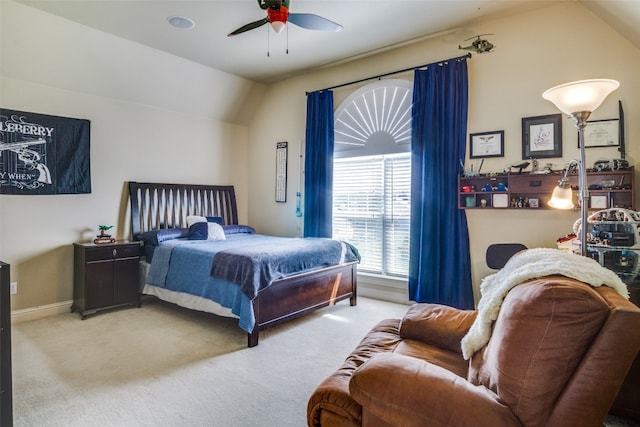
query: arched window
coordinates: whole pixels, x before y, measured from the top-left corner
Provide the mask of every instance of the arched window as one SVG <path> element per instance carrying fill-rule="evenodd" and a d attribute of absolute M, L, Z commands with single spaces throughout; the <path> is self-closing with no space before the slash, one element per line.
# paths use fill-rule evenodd
<path fill-rule="evenodd" d="M 358 248 L 362 257 L 359 271 L 398 276 L 408 275 L 410 196 L 410 164 L 412 82 L 404 80 L 383 80 L 362 87 L 349 96 L 337 109 L 335 115 L 334 179 L 333 186 L 333 238 L 346 240 Z"/>

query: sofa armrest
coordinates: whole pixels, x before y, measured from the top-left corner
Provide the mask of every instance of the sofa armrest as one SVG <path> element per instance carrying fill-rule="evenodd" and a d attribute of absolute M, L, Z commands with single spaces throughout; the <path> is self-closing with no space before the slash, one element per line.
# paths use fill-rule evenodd
<path fill-rule="evenodd" d="M 418 303 L 410 307 L 402 320 L 400 328 L 400 335 L 402 339 L 414 339 L 441 348 L 456 352 L 462 353 L 460 342 L 467 332 L 476 318 L 477 312 L 472 310 L 461 310 L 448 306 L 437 304 Z"/>
<path fill-rule="evenodd" d="M 469 426 L 515 426 L 520 424 L 516 416 L 499 399 L 494 393 L 482 386 L 476 386 L 445 369 L 413 357 L 396 354 L 384 354 L 375 356 L 356 370 L 349 384 L 350 395 L 362 406 L 363 414 L 368 413 L 390 425 L 419 426 L 433 425 L 442 426 L 447 425 L 460 427 Z"/>

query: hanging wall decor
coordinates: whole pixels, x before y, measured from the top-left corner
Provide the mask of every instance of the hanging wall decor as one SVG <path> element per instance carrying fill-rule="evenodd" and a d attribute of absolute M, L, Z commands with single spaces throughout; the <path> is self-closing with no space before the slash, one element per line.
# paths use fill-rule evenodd
<path fill-rule="evenodd" d="M 562 158 L 562 114 L 553 114 L 550 115 L 522 118 L 522 160 L 542 158 Z"/>
<path fill-rule="evenodd" d="M 0 109 L 0 194 L 34 195 L 91 193 L 90 162 L 90 120 L 69 118 L 5 109 Z"/>
<path fill-rule="evenodd" d="M 288 151 L 288 142 L 278 142 L 276 146 L 276 189 L 275 202 L 287 202 L 287 173 Z"/>

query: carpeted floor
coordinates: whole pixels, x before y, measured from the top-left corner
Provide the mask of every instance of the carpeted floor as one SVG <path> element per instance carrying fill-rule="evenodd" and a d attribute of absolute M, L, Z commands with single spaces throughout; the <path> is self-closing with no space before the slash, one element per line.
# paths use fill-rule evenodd
<path fill-rule="evenodd" d="M 344 302 L 262 332 L 259 345 L 253 349 L 246 348 L 246 334 L 237 327 L 237 321 L 188 310 L 158 301 L 146 302 L 141 309 L 124 309 L 96 315 L 81 321 L 77 314 L 65 314 L 14 325 L 12 330 L 14 426 L 306 426 L 306 402 L 317 385 L 338 367 L 367 331 L 381 319 L 402 316 L 408 306 L 361 298 L 355 308 Z"/>
<path fill-rule="evenodd" d="M 12 325 L 14 426 L 258 426 L 306 426 L 306 406 L 308 398 L 318 384 L 338 367 L 367 331 L 380 320 L 391 317 L 402 317 L 408 306 L 359 297 L 358 305 L 354 308 L 343 302 L 263 332 L 258 347 L 246 349 L 246 334 L 237 327 L 237 321 L 188 310 L 155 300 L 146 302 L 141 309 L 124 309 L 95 315 L 81 322 L 77 314 L 65 314 Z M 610 416 L 605 424 L 610 427 L 635 425 Z"/>

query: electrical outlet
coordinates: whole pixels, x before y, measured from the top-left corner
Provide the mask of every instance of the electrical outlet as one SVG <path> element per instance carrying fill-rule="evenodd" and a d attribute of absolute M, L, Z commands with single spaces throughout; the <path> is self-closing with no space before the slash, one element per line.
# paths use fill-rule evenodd
<path fill-rule="evenodd" d="M 11 282 L 10 285 L 10 294 L 17 294 L 17 287 L 18 283 L 16 282 Z"/>

